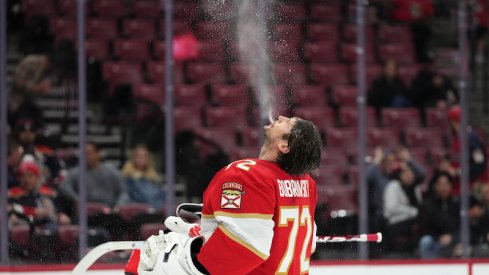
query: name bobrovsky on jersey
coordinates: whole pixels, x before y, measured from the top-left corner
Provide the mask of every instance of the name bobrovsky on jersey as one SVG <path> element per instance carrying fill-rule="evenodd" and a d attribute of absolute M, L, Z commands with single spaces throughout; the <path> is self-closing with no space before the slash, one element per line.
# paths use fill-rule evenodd
<path fill-rule="evenodd" d="M 308 180 L 283 180 L 277 179 L 278 186 L 279 188 L 279 192 L 281 197 L 309 197 L 309 184 Z"/>

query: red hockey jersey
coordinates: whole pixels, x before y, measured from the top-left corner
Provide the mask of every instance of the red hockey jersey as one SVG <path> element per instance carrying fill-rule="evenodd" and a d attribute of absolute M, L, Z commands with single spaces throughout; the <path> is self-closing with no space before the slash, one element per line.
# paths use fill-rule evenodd
<path fill-rule="evenodd" d="M 244 159 L 232 163 L 217 173 L 204 193 L 202 217 L 202 235 L 206 236 L 206 241 L 197 258 L 211 274 L 308 274 L 310 256 L 315 248 L 315 238 L 316 230 L 314 220 L 314 214 L 317 197 L 315 181 L 308 175 L 292 176 L 281 169 L 277 163 L 256 159 Z"/>

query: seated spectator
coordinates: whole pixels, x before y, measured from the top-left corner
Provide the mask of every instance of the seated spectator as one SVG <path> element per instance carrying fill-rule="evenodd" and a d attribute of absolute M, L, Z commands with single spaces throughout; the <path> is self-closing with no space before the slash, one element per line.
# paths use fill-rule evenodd
<path fill-rule="evenodd" d="M 431 259 L 441 257 L 451 257 L 456 256 L 455 249 L 458 243 L 460 220 L 460 205 L 458 197 L 452 195 L 453 178 L 447 173 L 442 172 L 437 174 L 433 177 L 433 195 L 427 198 L 424 202 L 419 213 L 420 236 L 419 249 L 420 257 L 424 259 Z"/>
<path fill-rule="evenodd" d="M 389 182 L 384 192 L 384 200 L 383 215 L 387 223 L 385 230 L 386 236 L 386 240 L 393 250 L 407 252 L 411 252 L 415 249 L 417 224 L 418 218 L 418 213 L 422 200 L 421 190 L 418 185 L 424 176 L 416 180 L 414 173 L 410 166 L 404 163 L 393 180 Z"/>
<path fill-rule="evenodd" d="M 473 16 L 473 21 L 474 29 L 470 32 L 471 36 L 470 42 L 471 46 L 471 66 L 472 68 L 475 62 L 480 63 L 484 62 L 484 57 L 485 53 L 487 33 L 489 25 L 489 3 L 485 0 L 469 0 L 468 3 Z"/>
<path fill-rule="evenodd" d="M 28 55 L 20 62 L 15 71 L 13 78 L 13 82 L 10 90 L 8 104 L 8 120 L 9 126 L 13 129 L 19 120 L 31 120 L 35 129 L 43 128 L 44 124 L 42 110 L 33 100 L 37 94 L 43 94 L 49 92 L 51 89 L 51 83 L 49 69 L 49 59 L 43 55 Z"/>
<path fill-rule="evenodd" d="M 411 156 L 406 148 L 402 148 L 397 150 L 385 150 L 378 146 L 375 150 L 373 160 L 367 171 L 367 179 L 369 187 L 369 213 L 372 218 L 373 226 L 372 230 L 379 230 L 380 223 L 382 219 L 384 202 L 383 201 L 384 191 L 389 182 L 394 178 L 395 174 L 402 165 L 406 164 L 414 171 L 415 181 L 421 181 L 424 175 L 424 172 L 420 164 L 411 158 Z"/>
<path fill-rule="evenodd" d="M 8 178 L 8 188 L 18 186 L 18 180 L 16 176 L 17 168 L 21 161 L 23 153 L 23 148 L 14 140 L 9 138 L 8 143 L 7 168 Z"/>
<path fill-rule="evenodd" d="M 434 65 L 432 61 L 429 61 L 425 63 L 411 83 L 411 97 L 415 105 L 422 110 L 427 107 L 434 107 L 440 110 L 446 110 L 451 106 L 457 103 L 458 99 L 458 94 L 451 80 L 446 76 L 435 71 Z"/>
<path fill-rule="evenodd" d="M 129 197 L 127 193 L 123 178 L 120 172 L 117 168 L 110 164 L 101 160 L 100 148 L 94 143 L 88 142 L 86 146 L 87 167 L 86 178 L 87 201 L 90 202 L 104 203 L 111 207 L 129 202 Z M 68 171 L 68 175 L 61 184 L 59 188 L 60 196 L 73 203 L 78 203 L 78 182 L 79 168 L 75 167 Z"/>
<path fill-rule="evenodd" d="M 470 236 L 471 238 L 470 243 L 472 247 L 472 257 L 489 257 L 489 213 L 484 206 L 484 202 L 480 200 L 473 196 L 470 199 L 470 206 L 468 214 L 470 222 Z"/>
<path fill-rule="evenodd" d="M 402 80 L 398 74 L 398 65 L 396 61 L 390 59 L 385 61 L 383 75 L 376 79 L 374 81 L 372 86 L 368 92 L 368 105 L 375 107 L 377 112 L 378 118 L 380 118 L 381 108 L 400 108 L 412 106 L 410 99 L 408 97 L 407 90 Z"/>
<path fill-rule="evenodd" d="M 41 169 L 33 162 L 25 161 L 20 164 L 17 172 L 19 179 L 19 186 L 10 188 L 8 194 L 9 225 L 14 226 L 19 224 L 32 222 L 36 226 L 41 227 L 44 229 L 55 230 L 58 223 L 63 224 L 68 224 L 72 221 L 64 214 L 60 212 L 59 216 L 51 198 L 55 195 L 54 190 L 42 185 L 41 178 Z"/>
<path fill-rule="evenodd" d="M 472 188 L 476 182 L 480 181 L 483 182 L 487 182 L 488 177 L 487 162 L 487 155 L 486 146 L 481 136 L 474 130 L 470 127 L 468 127 L 467 131 L 469 146 L 469 151 L 468 155 L 469 159 L 469 173 L 470 187 Z M 456 174 L 455 184 L 453 190 L 455 195 L 460 193 L 460 181 L 459 177 L 460 169 L 460 141 L 459 137 L 460 127 L 460 107 L 456 106 L 456 107 L 451 108 L 448 114 L 448 119 L 450 124 L 452 135 L 451 153 L 452 157 L 451 166 L 455 168 Z"/>
<path fill-rule="evenodd" d="M 133 150 L 131 157 L 131 159 L 126 162 L 122 169 L 122 173 L 124 177 L 130 200 L 133 202 L 149 204 L 158 209 L 162 207 L 165 198 L 165 194 L 162 182 L 162 178 L 158 175 L 151 158 L 150 153 L 145 145 L 137 145 Z"/>

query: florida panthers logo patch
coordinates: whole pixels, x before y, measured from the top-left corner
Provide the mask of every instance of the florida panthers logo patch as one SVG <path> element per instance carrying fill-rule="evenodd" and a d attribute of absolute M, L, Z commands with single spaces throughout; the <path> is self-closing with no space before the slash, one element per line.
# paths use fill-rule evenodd
<path fill-rule="evenodd" d="M 241 184 L 234 182 L 227 182 L 222 185 L 221 208 L 228 209 L 238 209 L 241 207 L 242 199 L 242 195 L 245 193 Z"/>

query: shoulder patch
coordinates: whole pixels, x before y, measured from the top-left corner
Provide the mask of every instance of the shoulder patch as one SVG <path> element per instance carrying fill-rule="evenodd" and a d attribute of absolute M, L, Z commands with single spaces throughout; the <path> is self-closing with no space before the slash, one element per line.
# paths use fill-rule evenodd
<path fill-rule="evenodd" d="M 241 206 L 242 199 L 242 195 L 245 194 L 245 193 L 241 184 L 234 182 L 227 182 L 222 184 L 221 207 L 221 208 L 228 209 L 239 209 Z"/>

